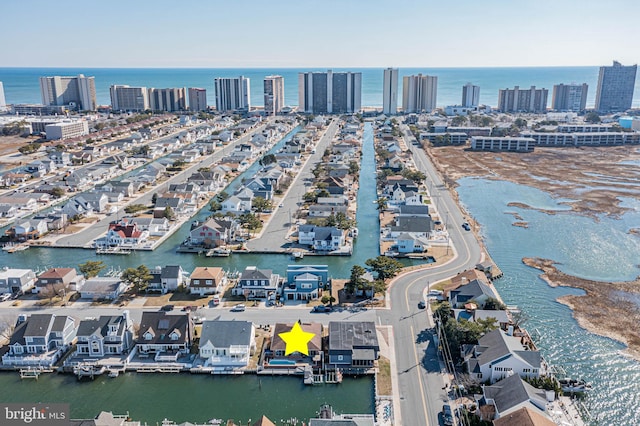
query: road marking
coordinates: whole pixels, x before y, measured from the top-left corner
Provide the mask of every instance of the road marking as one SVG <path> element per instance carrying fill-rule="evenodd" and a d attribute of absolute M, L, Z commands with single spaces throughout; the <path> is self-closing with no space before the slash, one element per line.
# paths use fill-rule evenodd
<path fill-rule="evenodd" d="M 428 418 L 427 407 L 424 390 L 424 386 L 422 380 L 422 375 L 419 366 L 417 369 L 421 395 L 424 417 L 425 415 L 425 422 L 426 426 L 429 426 L 429 422 Z M 421 365 L 420 364 L 417 351 L 417 345 L 413 345 L 414 351 L 414 355 L 417 366 Z M 415 336 L 415 332 L 413 326 L 414 325 L 410 325 L 411 332 L 411 336 Z"/>

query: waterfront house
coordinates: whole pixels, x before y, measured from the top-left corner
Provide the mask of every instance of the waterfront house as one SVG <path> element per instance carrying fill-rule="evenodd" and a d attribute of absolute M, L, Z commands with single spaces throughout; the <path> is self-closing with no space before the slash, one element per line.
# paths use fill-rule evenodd
<path fill-rule="evenodd" d="M 134 186 L 132 182 L 128 181 L 109 181 L 102 186 L 101 190 L 107 192 L 117 192 L 121 193 L 126 197 L 132 197 L 134 193 Z"/>
<path fill-rule="evenodd" d="M 312 246 L 315 250 L 322 251 L 331 251 L 340 249 L 345 244 L 344 231 L 334 227 L 321 227 L 313 225 L 298 225 L 298 240 L 299 244 Z"/>
<path fill-rule="evenodd" d="M 106 236 L 96 239 L 94 243 L 96 247 L 109 247 L 134 248 L 144 243 L 148 237 L 149 233 L 146 231 L 139 229 L 136 223 L 127 223 L 123 221 L 119 222 L 110 222 Z"/>
<path fill-rule="evenodd" d="M 20 221 L 8 230 L 8 234 L 11 239 L 22 241 L 37 239 L 48 232 L 47 222 L 45 220 L 32 218 L 31 220 Z"/>
<path fill-rule="evenodd" d="M 8 195 L 0 196 L 0 205 L 14 206 L 23 211 L 31 212 L 38 208 L 38 203 L 37 198 L 34 194 L 20 193 L 22 192 L 18 192 Z"/>
<path fill-rule="evenodd" d="M 37 278 L 34 289 L 31 291 L 34 293 L 38 293 L 49 286 L 52 286 L 72 289 L 73 287 L 81 286 L 84 279 L 80 274 L 79 276 L 74 268 L 52 268 L 40 274 Z"/>
<path fill-rule="evenodd" d="M 192 228 L 189 234 L 189 240 L 192 245 L 202 245 L 206 247 L 216 247 L 228 244 L 235 239 L 237 234 L 240 230 L 240 225 L 236 220 L 228 218 L 215 218 L 211 217 L 202 223 L 196 222 L 192 224 Z"/>
<path fill-rule="evenodd" d="M 211 192 L 216 190 L 224 185 L 226 172 L 214 171 L 197 171 L 187 178 L 187 182 L 199 185 L 201 191 Z"/>
<path fill-rule="evenodd" d="M 36 276 L 33 270 L 29 269 L 19 269 L 4 267 L 0 271 L 0 293 L 10 293 L 14 294 L 25 293 L 34 287 L 36 280 Z"/>
<path fill-rule="evenodd" d="M 477 309 L 477 306 L 473 303 L 466 303 L 464 309 L 453 309 L 452 312 L 454 318 L 458 321 L 464 320 L 472 322 L 476 322 L 482 320 L 487 320 L 492 319 L 501 329 L 506 331 L 511 323 L 511 320 L 509 316 L 509 311 L 505 310 L 487 310 Z"/>
<path fill-rule="evenodd" d="M 398 206 L 398 217 L 418 217 L 431 218 L 429 211 L 429 206 L 423 204 L 415 205 L 405 205 L 407 204 Z"/>
<path fill-rule="evenodd" d="M 161 218 L 137 217 L 131 218 L 126 218 L 129 224 L 136 226 L 138 230 L 148 232 L 148 236 L 164 236 L 170 229 L 170 223 L 168 219 L 163 217 Z"/>
<path fill-rule="evenodd" d="M 202 328 L 199 344 L 199 356 L 205 360 L 204 365 L 210 367 L 226 370 L 230 368 L 239 368 L 248 366 L 251 355 L 255 352 L 256 347 L 255 332 L 255 327 L 252 322 L 244 321 L 203 321 Z"/>
<path fill-rule="evenodd" d="M 274 193 L 274 187 L 270 183 L 266 183 L 262 180 L 258 178 L 254 178 L 244 186 L 253 192 L 254 197 L 261 197 L 267 200 L 272 200 Z"/>
<path fill-rule="evenodd" d="M 305 332 L 314 334 L 313 338 L 307 343 L 308 355 L 303 354 L 297 351 L 285 356 L 286 350 L 286 342 L 280 336 L 281 333 L 290 332 L 294 324 L 292 323 L 276 323 L 274 329 L 268 350 L 265 355 L 269 362 L 274 359 L 286 359 L 295 361 L 296 363 L 301 362 L 320 366 L 323 358 L 322 348 L 323 326 L 319 323 L 311 322 L 313 323 L 300 323 L 300 327 Z M 276 362 L 273 366 L 278 365 Z"/>
<path fill-rule="evenodd" d="M 449 292 L 448 296 L 451 307 L 457 309 L 464 308 L 465 304 L 472 300 L 480 307 L 483 308 L 488 299 L 499 299 L 490 285 L 477 279 L 475 279 L 470 282 L 450 291 Z"/>
<path fill-rule="evenodd" d="M 310 206 L 309 207 L 309 214 L 308 212 L 309 217 L 321 217 L 325 218 L 330 216 L 339 213 L 347 214 L 347 206 L 341 206 L 321 205 L 315 204 Z"/>
<path fill-rule="evenodd" d="M 219 267 L 196 267 L 191 274 L 189 278 L 189 290 L 191 294 L 197 294 L 201 296 L 220 293 L 224 288 L 227 282 L 227 276 L 223 269 Z"/>
<path fill-rule="evenodd" d="M 92 211 L 97 213 L 101 213 L 105 212 L 109 200 L 107 195 L 101 192 L 87 192 L 82 194 L 75 196 L 74 198 L 75 202 L 81 205 L 88 211 Z"/>
<path fill-rule="evenodd" d="M 67 215 L 65 213 L 53 212 L 48 212 L 50 213 L 39 214 L 33 217 L 33 220 L 44 220 L 47 225 L 47 229 L 50 231 L 62 229 L 67 225 L 68 221 Z"/>
<path fill-rule="evenodd" d="M 317 204 L 328 205 L 340 206 L 342 205 L 346 206 L 349 205 L 349 201 L 347 197 L 343 195 L 331 195 L 333 196 L 325 197 L 318 197 L 317 202 Z"/>
<path fill-rule="evenodd" d="M 163 267 L 157 266 L 153 269 L 149 270 L 152 278 L 146 291 L 159 291 L 163 294 L 175 291 L 186 282 L 184 271 L 180 265 L 169 265 Z"/>
<path fill-rule="evenodd" d="M 500 418 L 493 420 L 493 426 L 556 426 L 557 424 L 547 416 L 547 414 L 526 406 L 516 409 L 510 409 L 508 413 L 502 415 Z"/>
<path fill-rule="evenodd" d="M 390 237 L 396 239 L 401 235 L 407 233 L 416 238 L 429 238 L 430 234 L 433 230 L 433 221 L 428 217 L 419 217 L 397 216 L 394 225 L 390 226 Z"/>
<path fill-rule="evenodd" d="M 2 363 L 6 366 L 37 366 L 50 367 L 61 358 L 64 353 L 69 349 L 76 336 L 76 320 L 70 316 L 50 314 L 33 314 L 26 318 L 23 314 L 19 317 L 9 343 L 9 350 L 2 357 Z"/>
<path fill-rule="evenodd" d="M 197 183 L 193 182 L 188 182 L 184 183 L 170 184 L 168 190 L 169 193 L 183 193 L 196 194 L 201 191 L 200 187 Z"/>
<path fill-rule="evenodd" d="M 15 217 L 18 213 L 19 211 L 19 207 L 14 205 L 9 205 L 3 204 L 5 205 L 0 205 L 0 217 L 9 218 Z"/>
<path fill-rule="evenodd" d="M 481 395 L 476 395 L 476 401 L 478 408 L 478 414 L 482 420 L 490 421 L 504 417 L 522 408 L 526 408 L 538 414 L 546 416 L 546 409 L 547 401 L 545 391 L 534 387 L 523 380 L 517 375 L 511 375 L 498 382 L 491 385 L 483 386 Z"/>
<path fill-rule="evenodd" d="M 252 201 L 255 195 L 254 195 L 253 191 L 248 188 L 244 187 L 237 192 L 236 191 L 235 197 L 239 198 L 241 203 L 239 209 L 243 212 L 247 212 L 251 211 L 252 207 Z"/>
<path fill-rule="evenodd" d="M 287 270 L 287 281 L 283 291 L 283 296 L 285 300 L 307 300 L 316 299 L 321 296 L 323 290 L 328 283 L 328 265 L 288 265 Z"/>
<path fill-rule="evenodd" d="M 73 356 L 87 356 L 91 358 L 101 358 L 106 356 L 121 355 L 129 352 L 133 345 L 133 335 L 134 331 L 133 322 L 130 318 L 129 311 L 125 310 L 121 315 L 107 316 L 101 316 L 98 318 L 85 319 L 80 321 L 77 332 L 76 354 Z"/>
<path fill-rule="evenodd" d="M 1 176 L 3 181 L 2 185 L 5 187 L 9 187 L 15 185 L 21 184 L 25 182 L 32 177 L 27 173 L 18 173 L 8 172 Z"/>
<path fill-rule="evenodd" d="M 523 346 L 523 338 L 513 336 L 500 329 L 496 329 L 486 334 L 479 339 L 477 345 L 464 345 L 463 350 L 463 355 L 471 378 L 481 382 L 493 383 L 511 375 L 515 375 L 525 378 L 536 378 L 546 374 L 539 351 Z"/>
<path fill-rule="evenodd" d="M 321 408 L 317 418 L 310 418 L 309 421 L 308 426 L 372 426 L 376 425 L 374 414 L 338 414 L 334 413 L 332 407 L 328 405 L 323 405 Z"/>
<path fill-rule="evenodd" d="M 184 199 L 180 197 L 174 196 L 162 196 L 156 198 L 154 209 L 154 217 L 162 217 L 166 208 L 168 207 L 176 214 L 181 214 L 185 213 L 186 207 Z"/>
<path fill-rule="evenodd" d="M 137 335 L 136 346 L 138 354 L 143 356 L 151 354 L 155 355 L 155 361 L 176 361 L 181 354 L 188 354 L 193 340 L 193 323 L 188 313 L 170 315 L 163 311 L 156 311 L 154 312 L 143 312 L 139 330 Z"/>
<path fill-rule="evenodd" d="M 137 421 L 132 421 L 128 415 L 115 415 L 111 412 L 102 411 L 94 419 L 73 419 L 69 420 L 69 425 L 72 426 L 143 426 L 141 422 Z M 179 426 L 191 426 L 187 423 Z M 198 426 L 197 424 L 192 426 Z"/>
<path fill-rule="evenodd" d="M 422 253 L 426 251 L 429 245 L 429 243 L 426 237 L 417 237 L 412 235 L 408 233 L 402 233 L 396 238 L 397 244 L 397 251 L 404 254 L 411 253 Z"/>
<path fill-rule="evenodd" d="M 277 292 L 280 281 L 280 275 L 273 273 L 271 269 L 258 269 L 254 266 L 247 266 L 239 278 L 238 285 L 231 291 L 235 295 L 242 295 L 249 299 L 266 298 L 271 294 Z"/>
<path fill-rule="evenodd" d="M 331 321 L 329 324 L 329 344 L 328 353 L 329 359 L 328 363 L 334 367 L 342 369 L 351 368 L 361 368 L 366 369 L 374 367 L 376 359 L 378 359 L 380 350 L 374 322 Z"/>
<path fill-rule="evenodd" d="M 79 290 L 80 298 L 84 299 L 99 300 L 116 300 L 121 294 L 125 292 L 128 286 L 124 281 L 119 278 L 105 277 L 92 277 L 94 278 L 87 279 Z"/>

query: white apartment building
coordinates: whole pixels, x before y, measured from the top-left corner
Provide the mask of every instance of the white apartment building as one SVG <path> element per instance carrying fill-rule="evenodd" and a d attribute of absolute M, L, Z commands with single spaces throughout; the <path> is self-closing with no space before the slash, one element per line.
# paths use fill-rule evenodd
<path fill-rule="evenodd" d="M 95 111 L 97 107 L 95 84 L 95 77 L 85 77 L 82 73 L 75 77 L 67 76 L 40 77 L 40 86 L 42 101 L 43 105 L 75 105 L 75 109 L 83 111 Z"/>
<path fill-rule="evenodd" d="M 215 78 L 214 83 L 215 89 L 216 109 L 219 111 L 231 111 L 239 109 L 250 110 L 250 79 L 243 76 L 240 76 L 236 78 Z"/>
<path fill-rule="evenodd" d="M 133 87 L 126 85 L 112 85 L 110 88 L 111 104 L 113 111 L 143 111 L 149 109 L 149 101 L 148 92 L 146 87 Z"/>
<path fill-rule="evenodd" d="M 426 112 L 430 112 L 436 108 L 437 90 L 437 76 L 419 75 L 403 76 L 403 113 Z"/>
<path fill-rule="evenodd" d="M 398 68 L 388 68 L 384 70 L 383 79 L 383 113 L 389 115 L 396 114 L 398 107 L 397 103 L 398 101 Z"/>
<path fill-rule="evenodd" d="M 284 92 L 284 77 L 277 75 L 266 76 L 264 80 L 264 103 L 265 113 L 269 115 L 277 115 L 285 105 Z"/>
<path fill-rule="evenodd" d="M 202 88 L 188 88 L 188 104 L 189 110 L 194 111 L 207 111 L 207 104 L 206 89 Z"/>
<path fill-rule="evenodd" d="M 56 123 L 46 125 L 45 130 L 47 140 L 62 140 L 87 135 L 89 134 L 88 123 L 84 120 L 64 120 Z"/>

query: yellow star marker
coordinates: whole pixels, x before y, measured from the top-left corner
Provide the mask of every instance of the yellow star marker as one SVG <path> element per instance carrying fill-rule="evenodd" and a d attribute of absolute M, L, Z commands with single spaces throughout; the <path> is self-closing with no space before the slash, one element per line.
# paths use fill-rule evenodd
<path fill-rule="evenodd" d="M 309 356 L 308 342 L 312 340 L 316 333 L 305 332 L 297 321 L 289 332 L 279 333 L 280 338 L 286 343 L 285 356 L 295 352 L 299 352 L 305 355 Z"/>

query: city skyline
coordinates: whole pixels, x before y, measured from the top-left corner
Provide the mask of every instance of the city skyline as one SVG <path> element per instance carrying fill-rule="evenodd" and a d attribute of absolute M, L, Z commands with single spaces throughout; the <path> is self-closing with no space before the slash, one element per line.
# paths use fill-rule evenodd
<path fill-rule="evenodd" d="M 0 61 L 0 67 L 115 67 L 150 68 L 317 67 L 328 68 L 357 67 L 517 67 L 540 66 L 592 66 L 610 62 L 612 58 L 626 64 L 637 63 L 633 35 L 640 33 L 634 22 L 640 5 L 618 0 L 605 3 L 596 0 L 555 2 L 550 0 L 514 5 L 463 0 L 454 9 L 444 4 L 428 4 L 406 0 L 392 3 L 376 0 L 367 3 L 327 1 L 320 8 L 284 0 L 265 8 L 263 3 L 252 1 L 239 3 L 229 2 L 121 2 L 87 4 L 74 0 L 61 7 L 39 0 L 4 4 L 0 22 L 6 33 L 19 35 L 20 43 L 7 43 Z M 50 37 L 50 27 L 32 25 L 32 14 L 35 9 L 50 21 L 73 27 L 75 33 L 89 35 L 85 37 L 71 37 L 69 43 L 58 43 L 55 49 L 42 49 L 41 41 Z M 302 35 L 285 31 L 278 32 L 275 48 L 266 49 L 259 43 L 275 22 L 305 22 Z M 155 31 L 142 32 L 139 19 L 153 20 Z M 428 54 L 421 54 L 409 40 L 428 43 Z M 148 39 L 142 55 L 139 40 Z M 451 31 L 453 21 L 462 30 Z M 596 16 L 598 32 L 592 26 Z M 527 26 L 522 25 L 522 17 L 527 18 Z"/>

